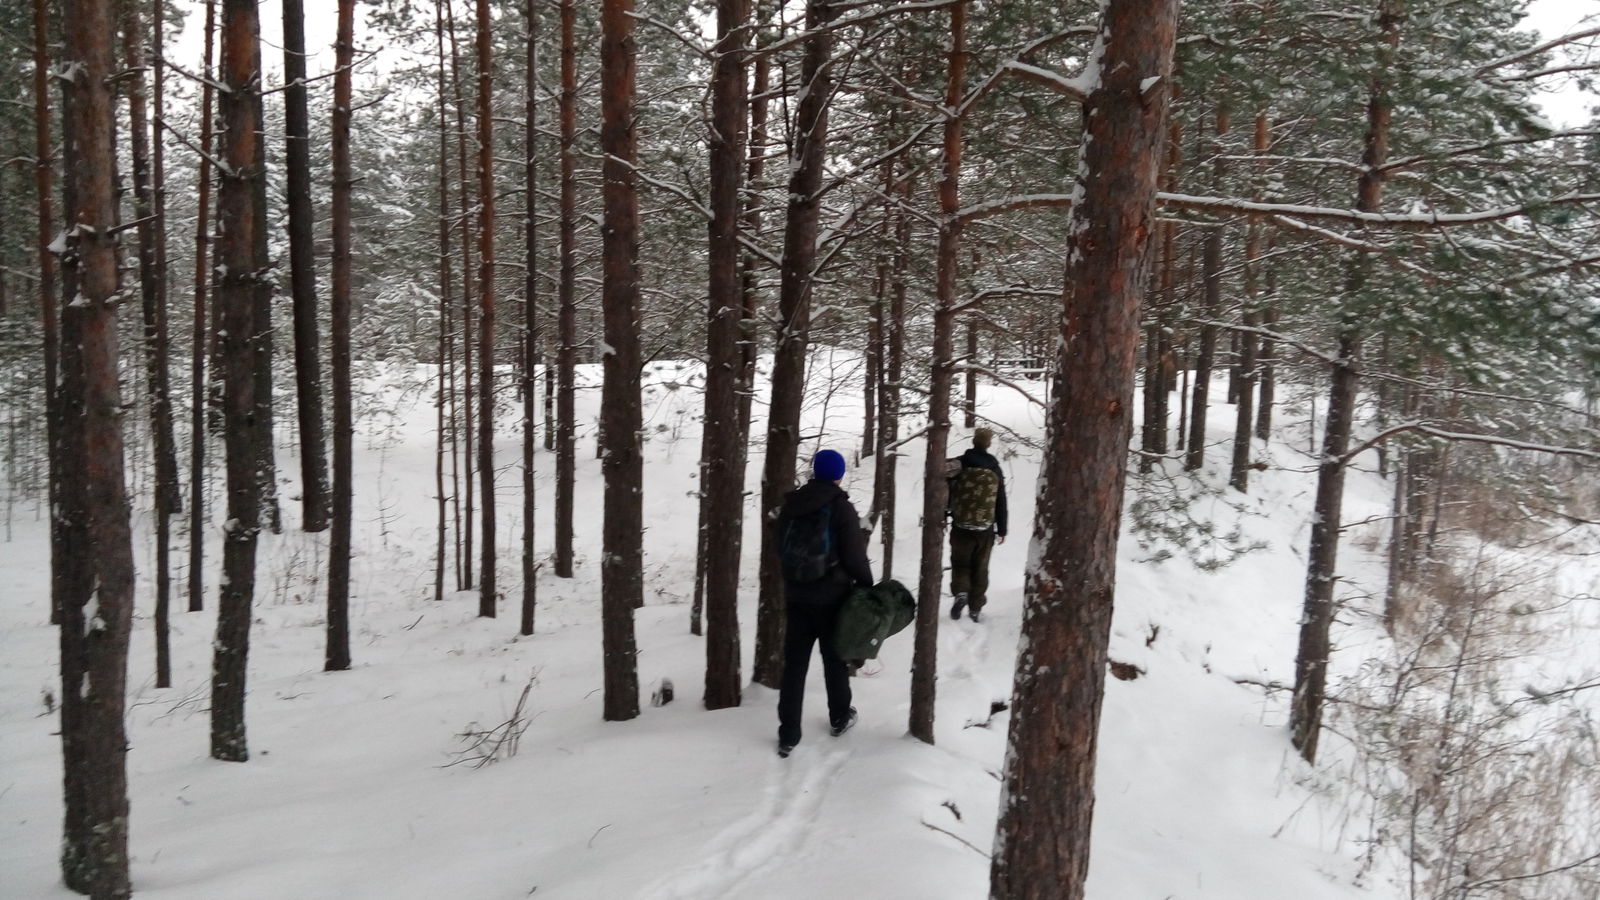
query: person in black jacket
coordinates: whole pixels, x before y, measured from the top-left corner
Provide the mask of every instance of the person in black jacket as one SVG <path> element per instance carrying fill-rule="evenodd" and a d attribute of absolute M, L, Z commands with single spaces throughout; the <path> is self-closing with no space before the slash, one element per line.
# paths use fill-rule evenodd
<path fill-rule="evenodd" d="M 813 459 L 813 479 L 786 496 L 775 525 L 781 555 L 786 606 L 785 662 L 778 703 L 778 754 L 786 758 L 802 737 L 801 720 L 805 683 L 814 644 L 820 644 L 832 736 L 840 736 L 856 722 L 846 662 L 834 651 L 832 636 L 841 607 L 854 587 L 871 587 L 874 582 L 858 514 L 839 483 L 846 471 L 845 458 L 834 450 L 822 450 Z M 806 579 L 805 562 L 795 564 L 791 547 L 799 538 L 795 536 L 818 532 L 821 578 Z"/>
<path fill-rule="evenodd" d="M 965 609 L 973 621 L 978 621 L 985 605 L 990 555 L 996 543 L 1004 543 L 1008 528 L 1004 475 L 996 458 L 987 451 L 993 440 L 993 430 L 980 427 L 974 431 L 974 445 L 959 458 L 961 468 L 952 483 L 959 486 L 962 474 L 971 469 L 989 470 L 995 475 L 992 507 L 983 494 L 983 509 L 952 510 L 954 519 L 950 537 L 951 551 L 951 590 L 954 598 L 950 617 L 958 620 Z M 952 506 L 961 506 L 963 499 L 972 496 L 957 488 L 965 496 L 952 498 Z"/>

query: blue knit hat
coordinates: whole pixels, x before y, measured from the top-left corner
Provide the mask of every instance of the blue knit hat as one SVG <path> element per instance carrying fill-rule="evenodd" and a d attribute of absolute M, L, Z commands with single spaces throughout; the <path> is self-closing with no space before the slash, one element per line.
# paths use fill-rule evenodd
<path fill-rule="evenodd" d="M 829 481 L 840 481 L 846 473 L 846 462 L 843 456 L 835 450 L 826 449 L 817 453 L 813 460 L 813 469 L 815 477 Z"/>

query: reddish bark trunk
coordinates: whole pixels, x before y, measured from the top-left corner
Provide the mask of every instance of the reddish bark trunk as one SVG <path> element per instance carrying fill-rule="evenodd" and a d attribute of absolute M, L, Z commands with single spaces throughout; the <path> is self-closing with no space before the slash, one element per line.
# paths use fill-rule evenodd
<path fill-rule="evenodd" d="M 776 689 L 782 677 L 784 620 L 783 598 L 773 523 L 786 493 L 794 487 L 799 441 L 799 425 L 809 333 L 811 280 L 815 266 L 821 179 L 827 139 L 827 114 L 833 88 L 830 61 L 832 33 L 823 29 L 807 39 L 801 77 L 805 87 L 797 110 L 792 150 L 779 300 L 779 314 L 762 484 L 761 510 L 760 589 L 753 674 L 754 682 Z M 805 27 L 816 30 L 831 21 L 838 11 L 830 0 L 808 0 Z"/>
<path fill-rule="evenodd" d="M 1069 245 L 1065 300 L 1040 497 L 1055 498 L 1036 514 L 1000 814 L 991 874 L 991 897 L 1082 900 L 1089 862 L 1097 741 L 1113 606 L 1116 555 L 1132 420 L 1130 408 L 1139 338 L 1140 294 L 1145 285 L 1143 260 L 1155 228 L 1155 198 L 1169 96 L 1178 9 L 1177 0 L 1109 0 L 1101 26 L 1100 77 L 1085 106 L 1084 146 Z"/>
<path fill-rule="evenodd" d="M 943 582 L 946 493 L 945 464 L 948 447 L 954 323 L 961 228 L 958 212 L 962 137 L 962 119 L 952 115 L 945 120 L 943 140 L 943 173 L 938 189 L 941 216 L 937 254 L 936 295 L 924 474 L 921 549 L 909 721 L 909 734 L 927 743 L 934 743 L 934 731 L 938 630 Z M 949 55 L 945 107 L 953 110 L 960 105 L 965 89 L 967 3 L 963 0 L 950 7 Z"/>
<path fill-rule="evenodd" d="M 61 862 L 67 887 L 100 898 L 131 897 L 128 857 L 128 813 L 124 711 L 127 656 L 134 597 L 134 574 L 128 500 L 125 492 L 116 317 L 117 283 L 112 134 L 114 107 L 111 89 L 113 20 L 107 0 L 68 0 L 63 59 L 64 139 L 70 150 L 65 160 L 66 208 L 76 295 L 62 316 L 60 469 L 73 475 L 62 480 L 60 498 L 64 554 L 54 564 L 63 569 L 59 635 L 62 679 L 61 729 L 66 810 Z"/>
<path fill-rule="evenodd" d="M 313 231 L 314 220 L 310 171 L 303 0 L 283 0 L 284 78 L 288 228 L 298 420 L 301 442 L 303 530 L 318 533 L 328 527 L 329 485 L 324 434 Z"/>
<path fill-rule="evenodd" d="M 739 342 L 743 313 L 739 244 L 740 193 L 744 155 L 746 93 L 744 57 L 748 12 L 745 0 L 717 0 L 718 38 L 712 75 L 712 113 L 709 169 L 712 218 L 708 227 L 709 304 L 702 473 L 705 601 L 707 616 L 705 706 L 712 710 L 741 705 L 740 639 L 737 607 L 743 524 L 745 448 L 739 429 L 737 393 L 742 364 Z"/>
<path fill-rule="evenodd" d="M 258 254 L 257 181 L 261 179 L 257 109 L 261 76 L 258 9 L 255 0 L 223 0 L 221 30 L 221 82 L 222 161 L 227 167 L 219 173 L 217 262 L 220 268 L 217 290 L 218 336 L 224 367 L 223 415 L 225 422 L 227 521 L 224 527 L 223 564 L 212 675 L 211 756 L 224 761 L 248 760 L 245 715 L 247 656 L 254 595 L 255 561 L 261 509 L 259 474 L 260 450 L 255 351 L 257 284 L 265 262 Z"/>
<path fill-rule="evenodd" d="M 638 210 L 635 169 L 636 145 L 633 110 L 635 75 L 633 0 L 603 0 L 601 11 L 601 60 L 603 215 L 603 288 L 604 340 L 602 406 L 604 501 L 603 552 L 601 563 L 604 677 L 604 718 L 609 721 L 628 720 L 639 715 L 638 686 L 633 610 L 642 604 L 642 459 L 638 437 L 643 424 L 639 388 L 641 366 L 637 316 L 639 291 L 637 266 Z"/>
<path fill-rule="evenodd" d="M 1314 762 L 1318 748 L 1334 610 L 1334 594 L 1347 452 L 1358 398 L 1361 337 L 1354 311 L 1345 309 L 1339 337 L 1339 355 L 1332 374 L 1322 454 L 1308 550 L 1308 566 L 1290 721 L 1291 741 L 1307 762 Z M 1392 112 L 1388 82 L 1404 19 L 1403 0 L 1380 0 L 1377 21 L 1380 31 L 1377 63 L 1369 89 L 1363 170 L 1357 185 L 1356 209 L 1366 213 L 1380 210 Z M 1364 290 L 1371 274 L 1372 259 L 1358 252 L 1348 259 L 1343 295 L 1354 298 Z"/>

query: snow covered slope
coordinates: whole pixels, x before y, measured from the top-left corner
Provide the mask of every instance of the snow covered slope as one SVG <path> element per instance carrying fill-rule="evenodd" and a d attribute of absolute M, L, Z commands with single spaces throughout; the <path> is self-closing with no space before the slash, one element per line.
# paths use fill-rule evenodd
<path fill-rule="evenodd" d="M 642 691 L 670 677 L 678 700 L 627 723 L 601 722 L 598 561 L 602 486 L 592 444 L 598 390 L 579 394 L 578 578 L 541 578 L 537 636 L 516 637 L 520 440 L 507 421 L 498 447 L 504 600 L 499 620 L 479 619 L 471 592 L 433 603 L 433 401 L 422 370 L 374 387 L 395 410 L 369 419 L 359 442 L 352 672 L 322 673 L 324 537 L 288 532 L 263 541 L 250 669 L 248 764 L 218 763 L 207 758 L 207 698 L 214 611 L 173 614 L 174 688 L 153 689 L 151 593 L 142 581 L 131 666 L 129 710 L 133 877 L 141 898 L 693 898 L 976 898 L 985 897 L 1007 717 L 992 706 L 1009 699 L 1039 454 L 1002 433 L 999 446 L 1010 486 L 1014 539 L 995 549 L 989 613 L 982 624 L 941 619 L 937 745 L 906 738 L 910 633 L 890 642 L 882 675 L 854 681 L 861 724 L 839 740 L 827 737 L 820 674 L 813 670 L 804 741 L 788 761 L 775 757 L 775 694 L 750 686 L 741 708 L 711 713 L 701 709 L 703 643 L 689 634 L 700 374 L 692 364 L 658 363 L 649 371 L 646 416 L 646 606 L 636 614 Z M 1307 422 L 1288 411 L 1282 442 L 1263 449 L 1285 468 L 1259 474 L 1242 506 L 1211 505 L 1220 527 L 1265 546 L 1216 571 L 1181 553 L 1164 560 L 1125 536 L 1111 657 L 1143 670 L 1135 681 L 1107 680 L 1090 894 L 1096 900 L 1333 900 L 1391 895 L 1357 867 L 1362 849 L 1337 792 L 1312 792 L 1316 777 L 1288 748 L 1285 696 L 1234 680 L 1291 682 L 1313 475 L 1304 464 Z M 61 806 L 54 636 L 47 622 L 47 536 L 43 517 L 19 506 L 15 537 L 0 558 L 0 897 L 65 898 L 56 862 Z M 855 356 L 825 353 L 817 362 L 809 425 L 851 456 L 861 430 Z M 451 764 L 463 730 L 502 723 L 531 678 L 528 727 L 516 757 L 479 769 Z M 903 447 L 897 576 L 915 578 L 921 443 Z M 1028 440 L 1042 437 L 1043 409 L 1007 388 L 985 389 L 981 414 Z M 748 527 L 741 617 L 747 673 L 754 628 L 754 529 Z M 1345 518 L 1356 521 L 1383 509 L 1381 486 L 1357 472 Z M 552 457 L 540 450 L 538 546 L 549 548 Z M 1375 574 L 1356 529 L 1346 543 L 1340 568 L 1357 579 Z M 845 480 L 863 509 L 870 472 L 854 469 Z M 140 504 L 141 569 L 149 569 L 148 504 Z M 1348 629 L 1339 639 L 1354 663 L 1366 632 Z M 1217 407 L 1215 439 L 1224 439 L 1233 419 Z M 749 468 L 749 489 L 759 490 L 759 446 Z M 820 380 L 830 369 L 842 381 L 831 391 Z"/>

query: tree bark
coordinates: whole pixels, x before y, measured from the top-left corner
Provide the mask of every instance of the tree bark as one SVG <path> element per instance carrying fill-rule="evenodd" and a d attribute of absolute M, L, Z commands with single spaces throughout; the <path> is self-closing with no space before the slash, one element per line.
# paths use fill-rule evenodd
<path fill-rule="evenodd" d="M 539 356 L 537 318 L 539 273 L 537 208 L 538 186 L 538 53 L 539 19 L 536 0 L 528 0 L 524 11 L 527 30 L 525 96 L 525 223 L 525 259 L 523 359 L 523 524 L 522 563 L 523 585 L 521 634 L 534 634 L 537 596 L 537 566 L 535 556 L 535 447 L 537 440 L 536 411 L 539 399 L 536 373 Z"/>
<path fill-rule="evenodd" d="M 255 387 L 258 490 L 261 496 L 260 503 L 266 526 L 275 534 L 281 533 L 281 510 L 278 498 L 274 437 L 275 432 L 274 381 L 273 367 L 276 341 L 272 324 L 276 282 L 271 270 L 268 203 L 267 166 L 264 102 L 258 78 L 252 98 L 254 123 L 257 132 L 255 169 L 259 174 L 254 183 L 256 194 L 254 202 L 256 254 L 259 266 L 254 278 L 255 317 L 252 349 L 255 359 Z"/>
<path fill-rule="evenodd" d="M 493 171 L 493 103 L 491 18 L 489 0 L 477 0 L 477 119 L 479 204 L 479 351 L 479 471 L 482 482 L 481 510 L 482 514 L 480 592 L 479 616 L 495 617 L 497 601 L 496 556 L 496 515 L 494 485 L 494 338 L 496 318 L 494 276 L 495 257 L 494 234 L 495 189 Z"/>
<path fill-rule="evenodd" d="M 452 2 L 446 0 L 447 20 L 451 52 L 452 80 L 456 125 L 458 175 L 460 187 L 460 208 L 458 222 L 462 252 L 462 333 L 461 348 L 463 380 L 460 405 L 464 420 L 461 465 L 465 505 L 462 517 L 463 539 L 462 563 L 458 567 L 458 590 L 472 590 L 474 582 L 474 487 L 473 478 L 475 435 L 473 352 L 473 312 L 477 282 L 473 276 L 472 204 L 469 184 L 465 100 L 462 84 L 460 58 Z"/>
<path fill-rule="evenodd" d="M 66 162 L 63 179 L 68 189 L 69 257 L 77 295 L 62 315 L 60 471 L 73 473 L 61 481 L 62 555 L 54 564 L 63 569 L 59 637 L 62 679 L 61 728 L 66 812 L 61 857 L 64 880 L 69 888 L 99 898 L 129 898 L 128 815 L 124 711 L 128 646 L 134 598 L 134 573 L 128 499 L 125 492 L 116 317 L 118 283 L 112 175 L 115 165 L 111 140 L 115 104 L 111 91 L 113 19 L 108 0 L 67 0 L 62 74 Z"/>
<path fill-rule="evenodd" d="M 759 240 L 762 232 L 762 191 L 765 168 L 765 156 L 768 140 L 768 91 L 770 84 L 770 54 L 761 54 L 754 62 L 749 103 L 748 161 L 744 213 L 744 232 L 752 242 Z M 760 279 L 757 273 L 758 256 L 747 252 L 742 263 L 741 281 L 742 313 L 740 338 L 741 364 L 738 388 L 739 397 L 738 434 L 747 455 L 752 414 L 756 365 L 760 344 L 759 312 L 761 305 Z M 766 24 L 771 10 L 762 0 L 755 0 L 754 16 L 756 28 Z"/>
<path fill-rule="evenodd" d="M 638 684 L 633 611 L 642 604 L 642 460 L 638 438 L 643 424 L 639 386 L 641 367 L 638 327 L 638 206 L 635 169 L 636 139 L 634 128 L 635 42 L 632 0 L 603 0 L 601 11 L 601 60 L 603 216 L 603 286 L 604 338 L 602 408 L 604 499 L 603 552 L 601 563 L 604 677 L 604 718 L 608 721 L 628 720 L 639 715 Z"/>
<path fill-rule="evenodd" d="M 954 323 L 961 229 L 958 213 L 963 120 L 950 113 L 944 121 L 942 176 L 938 189 L 940 210 L 933 339 L 924 473 L 921 552 L 911 686 L 909 733 L 928 744 L 934 743 L 934 732 L 938 631 L 943 581 L 946 495 L 945 464 L 948 447 Z M 963 0 L 950 7 L 949 55 L 944 108 L 954 110 L 960 106 L 965 89 L 967 1 Z"/>
<path fill-rule="evenodd" d="M 54 514 L 59 508 L 60 406 L 58 398 L 59 337 L 57 284 L 57 256 L 50 248 L 55 236 L 53 203 L 54 177 L 51 129 L 49 65 L 49 0 L 33 0 L 33 79 L 35 110 L 35 184 L 38 218 L 39 287 L 46 422 L 49 508 L 51 512 L 51 547 L 52 570 L 50 624 L 59 624 L 61 602 L 59 581 L 56 574 L 63 558 L 59 518 Z"/>
<path fill-rule="evenodd" d="M 461 568 L 458 481 L 454 476 L 456 453 L 454 438 L 456 418 L 453 389 L 454 379 L 452 328 L 453 316 L 452 277 L 450 246 L 449 143 L 447 127 L 447 81 L 445 67 L 443 1 L 435 0 L 435 18 L 438 151 L 437 165 L 438 187 L 438 236 L 437 269 L 439 280 L 439 298 L 438 371 L 436 407 L 435 481 L 438 506 L 434 600 L 443 601 L 449 498 L 457 499 L 455 561 L 459 582 Z M 447 440 L 452 471 L 452 488 L 448 495 L 445 489 L 445 461 Z"/>
<path fill-rule="evenodd" d="M 561 52 L 560 62 L 561 86 L 559 105 L 560 133 L 560 175 L 558 319 L 556 470 L 554 524 L 554 566 L 557 577 L 573 577 L 575 465 L 575 373 L 577 346 L 576 269 L 576 179 L 574 143 L 576 139 L 576 83 L 575 0 L 562 0 L 560 8 Z"/>
<path fill-rule="evenodd" d="M 284 78 L 288 228 L 298 414 L 301 443 L 303 530 L 316 533 L 328 528 L 329 487 L 324 435 L 313 232 L 314 221 L 310 171 L 303 0 L 283 0 Z"/>
<path fill-rule="evenodd" d="M 171 672 L 168 619 L 170 600 L 170 516 L 179 511 L 176 454 L 173 432 L 168 368 L 165 275 L 160 264 L 164 256 L 158 243 L 156 189 L 152 175 L 151 124 L 144 75 L 146 65 L 145 30 L 138 0 L 124 0 L 121 17 L 125 67 L 130 74 L 126 80 L 134 190 L 146 381 L 155 466 L 154 524 L 155 528 L 155 647 L 156 687 L 170 687 Z"/>
<path fill-rule="evenodd" d="M 155 437 L 158 448 L 165 443 L 165 454 L 158 449 L 158 471 L 164 482 L 157 487 L 159 501 L 164 492 L 164 514 L 157 516 L 158 586 L 155 625 L 162 644 L 167 644 L 171 599 L 171 517 L 182 512 L 182 498 L 179 480 L 170 376 L 169 275 L 167 244 L 165 161 L 163 132 L 165 128 L 165 7 L 161 0 L 150 0 L 152 9 L 151 173 L 154 256 L 156 328 L 153 343 L 153 368 L 159 376 L 159 387 L 152 387 L 152 416 L 159 406 L 161 420 Z M 157 666 L 157 688 L 170 687 L 170 648 L 160 647 L 168 662 L 167 667 Z"/>
<path fill-rule="evenodd" d="M 1257 367 L 1258 336 L 1255 332 L 1247 330 L 1239 334 L 1239 389 L 1236 400 L 1236 423 L 1230 472 L 1230 486 L 1242 493 L 1249 491 L 1250 453 L 1256 417 L 1254 404 L 1259 374 Z M 1248 226 L 1245 249 L 1244 284 L 1245 308 L 1240 319 L 1247 329 L 1259 326 L 1262 318 L 1260 285 L 1264 239 L 1262 226 L 1258 218 L 1252 218 Z M 1259 157 L 1267 152 L 1270 142 L 1270 127 L 1265 111 L 1258 111 L 1254 124 L 1254 152 Z M 1257 201 L 1263 200 L 1261 185 L 1265 175 L 1264 166 L 1258 161 L 1255 166 L 1256 189 L 1252 194 Z"/>
<path fill-rule="evenodd" d="M 911 234 L 909 217 L 904 213 L 913 193 L 913 176 L 909 175 L 900 184 L 902 206 L 896 210 L 885 367 L 885 376 L 880 404 L 880 423 L 882 430 L 879 444 L 880 462 L 875 481 L 880 518 L 877 528 L 881 541 L 882 579 L 893 578 L 895 556 L 894 551 L 897 519 L 897 490 L 899 419 L 902 400 L 901 385 L 904 363 L 904 330 Z"/>
<path fill-rule="evenodd" d="M 1203 324 L 1200 329 L 1198 350 L 1195 364 L 1185 470 L 1197 470 L 1203 465 L 1206 442 L 1206 425 L 1218 328 L 1211 324 Z M 1207 323 L 1215 321 L 1221 309 L 1221 265 L 1222 225 L 1216 224 L 1207 229 L 1202 251 L 1203 317 Z M 1213 153 L 1215 159 L 1212 176 L 1213 188 L 1220 189 L 1226 172 L 1222 140 L 1230 129 L 1230 114 L 1226 104 L 1219 104 L 1216 111 Z"/>
<path fill-rule="evenodd" d="M 258 9 L 255 0 L 224 0 L 222 10 L 220 116 L 222 120 L 222 161 L 226 167 L 219 172 L 217 262 L 221 270 L 217 285 L 218 339 L 225 370 L 223 406 L 226 457 L 227 521 L 224 527 L 223 564 L 212 675 L 211 755 L 218 760 L 243 762 L 248 759 L 245 710 L 248 645 L 254 595 L 255 564 L 262 498 L 259 480 L 260 450 L 256 342 L 257 282 L 264 268 L 255 231 L 259 227 L 257 182 L 264 177 L 258 143 L 261 139 L 256 112 L 261 76 Z"/>
<path fill-rule="evenodd" d="M 1307 762 L 1314 762 L 1318 747 L 1334 611 L 1334 588 L 1341 521 L 1345 464 L 1357 401 L 1361 336 L 1352 302 L 1366 287 L 1373 266 L 1370 258 L 1356 251 L 1349 259 L 1346 271 L 1338 358 L 1333 368 L 1323 446 L 1308 551 L 1308 565 L 1290 721 L 1291 741 Z M 1376 213 L 1381 206 L 1393 105 L 1388 85 L 1404 19 L 1403 0 L 1380 0 L 1376 23 L 1380 30 L 1377 61 L 1369 88 L 1363 169 L 1357 185 L 1356 210 Z"/>
<path fill-rule="evenodd" d="M 328 614 L 325 671 L 343 671 L 350 667 L 349 625 L 350 563 L 352 554 L 353 458 L 353 410 L 351 360 L 351 269 L 352 235 L 350 218 L 353 177 L 350 146 L 352 86 L 354 0 L 339 0 L 336 39 L 336 68 L 332 122 L 332 274 L 330 355 L 333 402 L 333 471 Z"/>
<path fill-rule="evenodd" d="M 215 0 L 206 0 L 205 13 L 200 137 L 201 155 L 198 174 L 190 386 L 191 400 L 190 420 L 191 436 L 188 609 L 195 613 L 203 609 L 204 540 L 206 431 L 206 348 L 209 332 L 207 321 L 208 290 L 212 278 L 209 256 L 211 241 L 209 217 L 212 191 L 213 83 L 212 71 L 215 22 Z"/>
<path fill-rule="evenodd" d="M 762 483 L 759 600 L 753 670 L 754 682 L 774 689 L 779 686 L 783 666 L 784 604 L 773 523 L 786 493 L 794 487 L 809 331 L 811 282 L 816 261 L 816 243 L 820 205 L 818 195 L 827 140 L 828 107 L 833 89 L 830 60 L 832 33 L 824 28 L 838 13 L 831 0 L 807 0 L 806 27 L 816 32 L 806 39 L 801 77 L 803 88 L 797 111 L 792 148 L 779 298 L 779 311 Z"/>
<path fill-rule="evenodd" d="M 1116 555 L 1132 420 L 1130 407 L 1138 346 L 1140 293 L 1145 285 L 1143 259 L 1156 226 L 1154 205 L 1167 111 L 1178 10 L 1177 0 L 1109 0 L 1100 27 L 1099 80 L 1085 104 L 1083 153 L 1069 242 L 1065 299 L 1040 497 L 1047 498 L 1036 515 L 997 834 L 991 872 L 991 897 L 1082 900 L 1089 863 L 1097 742 L 1113 607 Z"/>
<path fill-rule="evenodd" d="M 737 607 L 743 526 L 745 445 L 738 427 L 738 389 L 742 366 L 740 347 L 743 303 L 739 265 L 740 195 L 745 149 L 746 84 L 744 56 L 746 47 L 748 10 L 745 0 L 717 0 L 717 34 L 712 75 L 712 115 L 709 154 L 711 220 L 708 226 L 709 299 L 702 477 L 706 615 L 707 620 L 705 706 L 713 710 L 741 705 L 742 693 L 740 639 Z"/>

